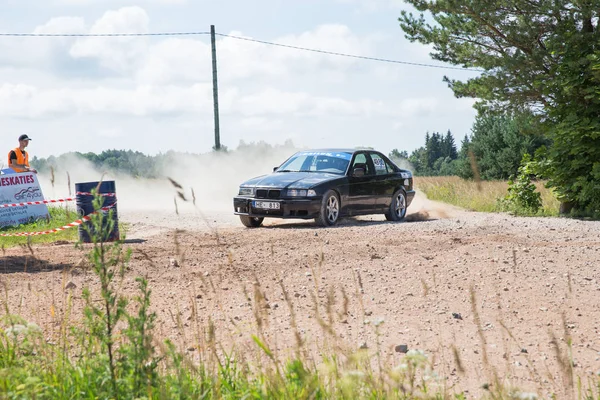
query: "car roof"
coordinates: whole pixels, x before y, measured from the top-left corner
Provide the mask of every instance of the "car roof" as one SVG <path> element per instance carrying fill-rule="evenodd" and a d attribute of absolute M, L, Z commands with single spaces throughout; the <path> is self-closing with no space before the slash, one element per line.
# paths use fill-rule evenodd
<path fill-rule="evenodd" d="M 373 151 L 380 152 L 378 151 L 373 149 L 361 148 L 316 148 L 312 149 L 307 149 L 297 151 L 299 152 L 321 152 L 342 153 L 348 153 L 352 154 L 356 152 L 368 150 L 369 151 Z"/>

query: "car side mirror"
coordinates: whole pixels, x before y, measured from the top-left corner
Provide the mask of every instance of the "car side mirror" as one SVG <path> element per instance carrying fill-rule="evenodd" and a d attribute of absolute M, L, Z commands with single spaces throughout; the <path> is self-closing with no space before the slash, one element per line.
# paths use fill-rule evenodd
<path fill-rule="evenodd" d="M 356 177 L 363 177 L 365 174 L 365 169 L 363 168 L 354 168 L 353 172 L 353 176 Z"/>
<path fill-rule="evenodd" d="M 280 167 L 273 167 L 273 172 L 274 172 Z"/>

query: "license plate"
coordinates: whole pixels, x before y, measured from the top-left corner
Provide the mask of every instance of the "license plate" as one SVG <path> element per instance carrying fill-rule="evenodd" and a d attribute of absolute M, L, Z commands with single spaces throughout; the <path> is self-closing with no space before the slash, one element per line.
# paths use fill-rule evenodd
<path fill-rule="evenodd" d="M 272 209 L 279 210 L 280 208 L 280 203 L 278 202 L 255 201 L 254 201 L 253 204 L 254 208 L 267 209 Z"/>

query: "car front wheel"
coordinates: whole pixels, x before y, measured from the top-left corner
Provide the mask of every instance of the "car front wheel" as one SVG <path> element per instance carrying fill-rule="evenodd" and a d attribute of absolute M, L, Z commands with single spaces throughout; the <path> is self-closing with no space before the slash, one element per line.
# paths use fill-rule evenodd
<path fill-rule="evenodd" d="M 252 217 L 241 215 L 240 214 L 240 219 L 243 225 L 247 227 L 253 228 L 260 227 L 264 219 L 265 218 L 259 217 Z"/>
<path fill-rule="evenodd" d="M 385 213 L 385 216 L 388 221 L 401 221 L 405 218 L 407 209 L 406 203 L 406 192 L 402 189 L 400 189 L 394 193 L 388 212 Z"/>
<path fill-rule="evenodd" d="M 332 226 L 336 224 L 339 218 L 340 212 L 340 202 L 338 194 L 332 190 L 328 190 L 323 197 L 320 211 L 316 221 L 319 225 L 324 226 Z"/>

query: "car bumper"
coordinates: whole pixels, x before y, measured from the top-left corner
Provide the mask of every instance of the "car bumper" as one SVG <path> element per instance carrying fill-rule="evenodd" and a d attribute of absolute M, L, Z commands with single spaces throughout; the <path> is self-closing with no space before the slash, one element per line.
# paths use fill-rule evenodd
<path fill-rule="evenodd" d="M 321 198 L 301 199 L 260 199 L 244 197 L 234 197 L 233 202 L 235 215 L 241 215 L 255 217 L 289 218 L 300 219 L 311 219 L 316 217 L 320 211 L 321 203 Z M 270 209 L 255 207 L 255 202 L 279 203 L 279 209 Z"/>

